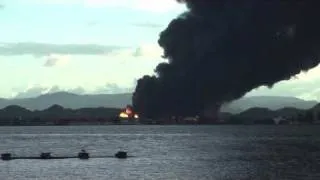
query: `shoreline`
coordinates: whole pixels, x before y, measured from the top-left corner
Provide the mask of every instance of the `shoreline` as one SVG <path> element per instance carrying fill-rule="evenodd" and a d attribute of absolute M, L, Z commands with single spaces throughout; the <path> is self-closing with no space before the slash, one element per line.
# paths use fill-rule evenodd
<path fill-rule="evenodd" d="M 1 125 L 0 127 L 42 127 L 54 127 L 79 126 L 308 126 L 313 125 L 311 126 L 316 126 L 320 125 L 320 124 L 74 124 L 70 125 Z"/>

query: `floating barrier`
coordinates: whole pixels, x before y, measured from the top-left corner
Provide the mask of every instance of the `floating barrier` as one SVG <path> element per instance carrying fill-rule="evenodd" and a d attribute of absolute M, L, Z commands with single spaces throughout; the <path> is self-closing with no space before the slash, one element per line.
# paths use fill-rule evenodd
<path fill-rule="evenodd" d="M 77 156 L 52 156 L 51 153 L 47 152 L 45 153 L 41 153 L 40 156 L 19 156 L 13 157 L 11 153 L 5 153 L 1 154 L 1 159 L 5 161 L 11 160 L 22 159 L 35 159 L 44 160 L 65 159 L 81 159 L 85 160 L 90 158 L 115 158 L 124 159 L 132 157 L 135 157 L 133 156 L 129 156 L 128 157 L 127 152 L 121 151 L 117 152 L 114 156 L 94 156 L 90 157 L 88 152 L 82 151 L 80 152 L 79 152 Z"/>
<path fill-rule="evenodd" d="M 78 158 L 81 159 L 89 159 L 89 153 L 88 153 L 83 150 L 79 153 L 78 154 Z"/>
<path fill-rule="evenodd" d="M 40 156 L 41 159 L 50 159 L 51 157 L 51 153 L 41 153 Z"/>
<path fill-rule="evenodd" d="M 4 160 L 11 160 L 12 158 L 10 153 L 3 153 L 5 154 L 1 154 L 1 159 Z"/>
<path fill-rule="evenodd" d="M 120 151 L 116 153 L 115 156 L 116 157 L 120 159 L 124 159 L 128 157 L 127 154 L 127 152 L 121 151 Z"/>

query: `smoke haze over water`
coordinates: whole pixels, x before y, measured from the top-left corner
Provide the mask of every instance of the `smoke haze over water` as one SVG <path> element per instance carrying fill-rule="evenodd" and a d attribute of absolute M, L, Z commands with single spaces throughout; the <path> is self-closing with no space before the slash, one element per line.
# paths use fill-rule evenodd
<path fill-rule="evenodd" d="M 211 1 L 207 0 L 179 0 L 186 4 L 189 10 L 171 21 L 166 29 L 161 32 L 158 43 L 164 50 L 164 58 L 168 59 L 168 63 L 161 63 L 155 69 L 157 76 L 144 76 L 138 82 L 133 98 L 133 103 L 136 109 L 146 116 L 181 115 L 197 115 L 210 106 L 217 110 L 221 104 L 234 100 L 241 97 L 251 90 L 262 85 L 271 86 L 277 82 L 288 79 L 302 71 L 306 71 L 319 64 L 320 34 L 319 10 L 320 4 L 313 0 L 297 1 L 251 0 L 246 1 L 218 0 Z"/>

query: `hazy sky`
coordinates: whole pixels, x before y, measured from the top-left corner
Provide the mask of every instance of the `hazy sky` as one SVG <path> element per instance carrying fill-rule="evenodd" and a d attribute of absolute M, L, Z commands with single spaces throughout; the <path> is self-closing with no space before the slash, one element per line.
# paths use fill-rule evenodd
<path fill-rule="evenodd" d="M 35 0 L 0 0 L 0 73 L 0 97 L 11 97 L 15 96 L 24 97 L 34 96 L 47 92 L 66 90 L 78 93 L 111 93 L 129 91 L 135 84 L 135 80 L 145 74 L 152 74 L 155 67 L 159 62 L 164 61 L 161 57 L 162 51 L 157 44 L 159 34 L 173 18 L 184 11 L 185 7 L 176 3 L 172 0 Z M 320 67 L 287 82 L 283 82 L 275 86 L 273 90 L 269 90 L 262 88 L 250 94 L 254 95 L 287 95 L 301 97 L 307 99 L 313 99 L 320 98 Z"/>

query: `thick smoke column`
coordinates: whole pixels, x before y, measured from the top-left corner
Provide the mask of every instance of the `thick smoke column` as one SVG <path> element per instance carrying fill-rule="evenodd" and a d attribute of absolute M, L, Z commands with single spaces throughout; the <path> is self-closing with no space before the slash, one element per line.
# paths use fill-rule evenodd
<path fill-rule="evenodd" d="M 205 109 L 209 107 L 219 108 L 221 104 L 241 97 L 251 90 L 262 85 L 271 86 L 281 80 L 286 80 L 302 71 L 315 67 L 319 62 L 320 38 L 320 3 L 314 0 L 292 0 L 288 1 L 270 0 L 248 0 L 244 1 L 236 0 L 184 0 L 189 10 L 170 22 L 168 26 L 160 35 L 158 43 L 164 50 L 164 58 L 168 58 L 168 63 L 161 63 L 155 69 L 157 76 L 145 76 L 139 80 L 133 98 L 133 104 L 140 113 L 146 116 L 185 115 L 193 115 L 201 113 Z"/>

